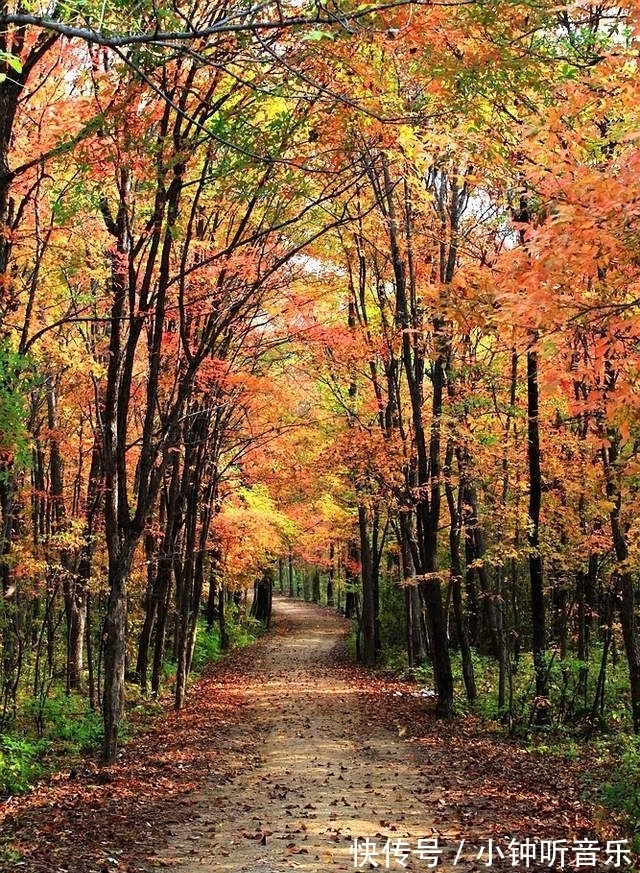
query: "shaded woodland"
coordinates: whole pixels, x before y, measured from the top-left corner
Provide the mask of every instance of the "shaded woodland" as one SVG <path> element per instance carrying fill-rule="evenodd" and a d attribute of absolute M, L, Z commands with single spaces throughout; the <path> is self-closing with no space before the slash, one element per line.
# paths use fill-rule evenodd
<path fill-rule="evenodd" d="M 164 8 L 83 1 L 79 6 L 0 4 L 0 731 L 44 730 L 50 700 L 66 696 L 98 714 L 106 762 L 114 761 L 128 697 L 155 697 L 169 684 L 180 709 L 199 637 L 216 631 L 224 649 L 246 611 L 245 591 L 254 590 L 253 617 L 268 625 L 273 588 L 338 608 L 354 621 L 354 648 L 363 662 L 411 670 L 433 689 L 441 718 L 474 706 L 514 730 L 567 727 L 584 737 L 613 727 L 629 734 L 640 731 L 640 645 L 637 622 L 640 465 L 640 98 L 637 66 L 640 8 L 634 3 L 396 3 L 378 6 L 267 3 L 257 8 L 207 0 Z"/>

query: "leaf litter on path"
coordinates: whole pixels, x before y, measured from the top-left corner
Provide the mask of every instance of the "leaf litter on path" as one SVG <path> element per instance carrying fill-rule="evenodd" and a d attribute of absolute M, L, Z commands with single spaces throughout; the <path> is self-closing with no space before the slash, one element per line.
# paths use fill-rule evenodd
<path fill-rule="evenodd" d="M 386 680 L 350 662 L 344 645 L 349 623 L 329 610 L 276 596 L 273 630 L 252 647 L 232 653 L 192 688 L 186 708 L 160 717 L 149 731 L 133 740 L 109 769 L 90 766 L 72 776 L 63 776 L 0 808 L 0 830 L 14 860 L 0 862 L 3 869 L 35 873 L 140 873 L 167 867 L 177 873 L 280 873 L 287 870 L 318 873 L 359 869 L 458 870 L 514 869 L 513 846 L 540 839 L 566 846 L 565 861 L 575 867 L 575 841 L 599 840 L 589 810 L 581 798 L 573 770 L 528 753 L 469 718 L 441 724 L 434 719 L 431 695 L 420 695 L 408 684 Z M 583 869 L 609 869 L 598 862 Z M 550 864 L 531 864 L 528 868 L 549 869 Z"/>

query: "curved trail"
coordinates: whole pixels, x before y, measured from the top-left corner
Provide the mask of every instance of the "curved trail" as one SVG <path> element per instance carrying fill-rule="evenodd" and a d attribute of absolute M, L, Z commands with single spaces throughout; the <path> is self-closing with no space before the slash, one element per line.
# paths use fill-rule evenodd
<path fill-rule="evenodd" d="M 29 795 L 0 805 L 0 870 L 18 873 L 145 873 L 165 867 L 177 873 L 335 873 L 354 869 L 353 841 L 369 839 L 378 854 L 354 859 L 359 869 L 428 871 L 549 870 L 549 864 L 514 864 L 511 856 L 488 858 L 489 840 L 505 848 L 508 840 L 599 840 L 588 806 L 580 799 L 579 764 L 531 754 L 473 717 L 444 723 L 434 720 L 432 702 L 418 697 L 415 686 L 383 680 L 351 662 L 344 645 L 349 623 L 331 610 L 275 596 L 273 630 L 251 647 L 230 653 L 191 688 L 185 709 L 163 714 L 120 753 L 117 764 L 103 769 L 90 762 L 37 788 Z M 419 856 L 420 840 L 436 842 L 442 854 Z M 582 866 L 587 873 L 615 868 L 599 864 Z M 386 841 L 399 852 L 384 856 Z"/>

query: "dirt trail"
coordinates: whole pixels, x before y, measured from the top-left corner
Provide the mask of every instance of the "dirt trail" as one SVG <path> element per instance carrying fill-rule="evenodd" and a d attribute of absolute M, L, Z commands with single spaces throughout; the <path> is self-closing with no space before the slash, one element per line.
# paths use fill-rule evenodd
<path fill-rule="evenodd" d="M 327 610 L 278 598 L 274 610 L 275 635 L 257 649 L 244 691 L 242 729 L 232 737 L 235 743 L 250 735 L 257 758 L 251 770 L 243 768 L 224 786 L 211 785 L 198 797 L 199 818 L 174 832 L 160 860 L 180 873 L 259 873 L 276 873 L 288 869 L 306 871 L 345 871 L 362 862 L 364 868 L 428 870 L 437 862 L 438 869 L 487 870 L 489 839 L 499 840 L 506 857 L 493 856 L 491 867 L 512 869 L 512 859 L 507 853 L 508 838 L 572 839 L 593 833 L 572 785 L 568 798 L 556 794 L 569 786 L 555 782 L 553 771 L 529 769 L 529 761 L 510 746 L 501 761 L 501 746 L 455 735 L 462 725 L 440 726 L 433 718 L 433 705 L 416 696 L 415 687 L 371 682 L 372 676 L 347 663 L 343 641 L 348 623 Z M 361 850 L 367 837 L 377 852 L 366 860 Z M 419 849 L 437 845 L 442 854 L 420 853 Z M 388 858 L 383 850 L 389 838 L 392 852 Z M 360 851 L 354 860 L 355 839 Z"/>
<path fill-rule="evenodd" d="M 355 858 L 361 869 L 426 870 L 462 870 L 527 869 L 507 853 L 508 840 L 564 840 L 567 847 L 584 838 L 599 840 L 569 764 L 532 755 L 469 718 L 442 724 L 433 719 L 433 703 L 417 696 L 416 687 L 380 679 L 352 664 L 344 650 L 348 623 L 332 611 L 276 597 L 273 630 L 252 647 L 231 654 L 192 689 L 186 709 L 160 718 L 153 728 L 130 743 L 112 768 L 91 767 L 63 776 L 26 797 L 0 806 L 0 869 L 30 873 L 141 873 L 163 866 L 179 873 L 278 873 L 292 869 L 307 873 L 334 873 L 354 869 L 354 839 L 375 841 L 376 855 Z M 419 840 L 437 841 L 441 854 L 421 857 Z M 489 857 L 490 840 L 506 855 Z M 613 869 L 598 863 L 582 866 L 586 870 Z M 575 851 L 567 849 L 566 863 L 575 866 Z M 387 839 L 391 839 L 391 856 L 383 854 Z M 529 869 L 548 869 L 550 865 L 531 863 Z"/>
<path fill-rule="evenodd" d="M 375 725 L 375 714 L 363 707 L 357 684 L 340 662 L 346 621 L 307 605 L 277 598 L 273 615 L 277 634 L 256 653 L 254 677 L 246 687 L 243 732 L 250 731 L 261 760 L 250 772 L 242 771 L 223 787 L 210 786 L 200 799 L 206 810 L 202 819 L 177 833 L 163 859 L 178 862 L 178 870 L 190 873 L 207 869 L 227 873 L 247 873 L 260 870 L 270 873 L 291 868 L 303 871 L 354 869 L 350 851 L 355 837 L 373 837 L 383 829 L 383 821 L 400 836 L 424 837 L 432 828 L 424 805 L 412 795 L 410 786 L 416 775 L 402 742 L 390 731 Z M 380 776 L 393 779 L 393 791 L 380 791 Z M 192 851 L 194 842 L 198 842 L 197 860 L 184 856 L 185 849 Z"/>

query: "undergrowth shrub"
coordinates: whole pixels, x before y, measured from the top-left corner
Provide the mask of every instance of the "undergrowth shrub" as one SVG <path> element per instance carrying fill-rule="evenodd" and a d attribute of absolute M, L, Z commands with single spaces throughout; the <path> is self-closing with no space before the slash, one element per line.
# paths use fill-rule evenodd
<path fill-rule="evenodd" d="M 633 848 L 635 852 L 640 851 L 640 736 L 634 735 L 621 735 L 616 738 L 615 756 L 617 761 L 612 768 L 611 779 L 602 786 L 600 792 L 603 802 L 609 807 L 622 813 L 625 819 L 626 829 L 633 842 Z"/>
<path fill-rule="evenodd" d="M 194 650 L 191 667 L 192 673 L 197 674 L 201 674 L 206 665 L 219 659 L 221 652 L 219 627 L 214 626 L 211 631 L 207 630 L 206 623 L 203 619 L 199 624 Z"/>
<path fill-rule="evenodd" d="M 264 626 L 261 622 L 250 616 L 245 616 L 243 607 L 228 603 L 226 613 L 226 630 L 228 635 L 230 648 L 237 648 L 247 646 L 256 640 L 265 630 Z"/>
<path fill-rule="evenodd" d="M 3 734 L 0 738 L 0 794 L 4 796 L 25 793 L 42 773 L 42 768 L 38 760 L 38 756 L 41 750 L 41 743 L 30 741 L 26 739 Z"/>
<path fill-rule="evenodd" d="M 46 741 L 56 746 L 57 750 L 73 754 L 92 752 L 101 747 L 103 732 L 102 718 L 100 712 L 89 708 L 86 697 L 76 693 L 68 694 L 61 690 L 54 689 L 44 701 L 33 701 L 25 705 L 24 710 L 25 715 L 31 715 L 40 721 L 42 738 Z"/>

